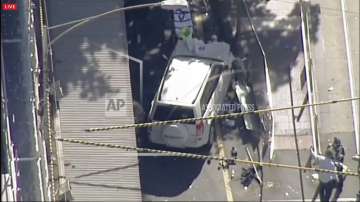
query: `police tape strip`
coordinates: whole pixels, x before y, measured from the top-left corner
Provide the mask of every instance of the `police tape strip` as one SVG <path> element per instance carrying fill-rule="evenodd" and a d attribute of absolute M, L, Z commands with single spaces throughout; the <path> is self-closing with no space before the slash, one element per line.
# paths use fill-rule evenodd
<path fill-rule="evenodd" d="M 357 97 L 353 98 L 348 98 L 335 100 L 331 100 L 323 102 L 318 103 L 308 104 L 293 106 L 277 108 L 267 109 L 263 109 L 259 110 L 251 111 L 236 113 L 232 113 L 221 115 L 212 116 L 196 118 L 180 119 L 176 120 L 160 121 L 145 123 L 135 124 L 131 124 L 119 126 L 114 126 L 98 128 L 91 128 L 84 130 L 88 132 L 104 131 L 117 129 L 138 128 L 142 128 L 155 126 L 159 126 L 173 124 L 183 123 L 187 123 L 195 121 L 209 120 L 211 119 L 215 120 L 218 119 L 237 118 L 244 115 L 249 114 L 256 114 L 274 111 L 277 111 L 293 109 L 306 107 L 323 105 L 332 104 L 343 102 L 346 102 L 356 100 L 360 100 L 360 97 Z"/>
<path fill-rule="evenodd" d="M 217 156 L 212 156 L 196 154 L 191 153 L 177 152 L 163 150 L 159 150 L 146 148 L 142 148 L 127 146 L 113 144 L 103 143 L 98 143 L 87 141 L 74 139 L 62 138 L 55 138 L 59 141 L 80 144 L 89 145 L 101 147 L 114 148 L 120 149 L 128 151 L 130 150 L 140 152 L 152 153 L 167 154 L 173 156 L 184 158 L 188 158 L 206 160 L 213 160 L 229 162 L 231 161 L 244 164 L 251 164 L 260 166 L 275 167 L 293 169 L 307 171 L 312 171 L 330 173 L 345 175 L 352 176 L 359 176 L 359 173 L 349 170 L 341 172 L 339 171 L 329 170 L 316 168 L 302 167 L 291 165 L 271 163 L 251 161 L 247 160 L 243 160 L 234 158 L 228 158 L 224 157 L 224 158 Z"/>

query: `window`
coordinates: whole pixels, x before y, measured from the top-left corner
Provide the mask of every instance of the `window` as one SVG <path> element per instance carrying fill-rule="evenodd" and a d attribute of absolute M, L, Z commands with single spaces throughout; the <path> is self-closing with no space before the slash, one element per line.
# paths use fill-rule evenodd
<path fill-rule="evenodd" d="M 184 107 L 171 105 L 159 105 L 156 110 L 154 117 L 154 120 L 159 121 L 174 120 L 179 119 L 194 118 L 194 113 L 192 109 Z"/>
<path fill-rule="evenodd" d="M 223 66 L 220 64 L 216 64 L 212 66 L 210 74 L 207 82 L 204 88 L 204 90 L 201 98 L 200 99 L 200 103 L 201 113 L 204 114 L 204 112 L 205 112 L 210 99 L 218 83 L 219 79 Z"/>

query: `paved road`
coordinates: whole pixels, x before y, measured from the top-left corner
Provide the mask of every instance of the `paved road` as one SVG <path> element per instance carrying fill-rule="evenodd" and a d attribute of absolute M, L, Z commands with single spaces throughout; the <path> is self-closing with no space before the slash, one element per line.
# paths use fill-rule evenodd
<path fill-rule="evenodd" d="M 9 43 L 5 42 L 3 45 L 5 62 L 4 60 L 7 93 L 8 101 L 8 109 L 10 125 L 10 133 L 14 147 L 15 157 L 22 158 L 31 158 L 37 156 L 35 145 L 34 130 L 31 98 L 33 97 L 32 80 L 30 68 L 26 62 L 28 55 L 25 54 L 29 52 L 23 51 L 27 44 L 27 41 L 22 34 L 24 28 L 24 12 L 2 12 L 2 40 L 7 39 L 14 39 L 14 41 Z M 19 172 L 18 183 L 20 190 L 19 194 L 22 196 L 19 199 L 27 201 L 34 201 L 41 200 L 40 185 L 38 171 L 36 161 L 29 161 L 17 162 L 16 166 Z M 24 5 L 19 2 L 18 5 L 21 11 Z"/>

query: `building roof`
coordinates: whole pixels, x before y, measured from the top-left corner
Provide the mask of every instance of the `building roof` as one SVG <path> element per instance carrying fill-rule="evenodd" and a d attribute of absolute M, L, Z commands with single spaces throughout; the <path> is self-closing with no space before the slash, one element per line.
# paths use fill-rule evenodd
<path fill-rule="evenodd" d="M 133 109 L 133 103 L 130 83 L 129 60 L 123 56 L 127 54 L 127 43 L 124 14 L 119 13 L 96 20 L 69 33 L 53 45 L 55 77 L 59 82 L 63 92 L 63 97 L 59 98 L 59 120 L 60 131 L 57 131 L 57 135 L 64 138 L 70 138 L 102 143 L 107 143 L 132 146 L 136 146 L 136 140 L 135 129 L 131 128 L 122 130 L 89 133 L 84 130 L 93 127 L 105 127 L 113 125 L 134 124 Z M 77 201 L 142 201 L 137 153 L 115 149 L 63 142 L 59 156 L 63 159 L 65 176 L 70 182 L 72 197 Z M 74 19 L 78 19 L 110 10 L 123 5 L 123 0 L 107 1 L 81 1 L 66 0 L 62 1 L 47 1 L 49 19 L 51 25 L 59 24 Z M 124 105 L 120 111 L 108 111 L 107 102 L 113 98 L 124 100 Z M 54 30 L 52 37 L 57 36 L 61 31 Z"/>

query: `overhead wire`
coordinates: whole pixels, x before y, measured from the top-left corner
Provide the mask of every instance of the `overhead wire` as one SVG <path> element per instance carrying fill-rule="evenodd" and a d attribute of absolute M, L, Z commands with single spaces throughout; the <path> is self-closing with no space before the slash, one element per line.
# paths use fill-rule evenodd
<path fill-rule="evenodd" d="M 97 143 L 79 140 L 62 138 L 57 138 L 58 141 L 83 144 L 89 145 L 106 147 L 123 149 L 128 150 L 148 152 L 161 153 L 170 153 L 180 157 L 187 157 L 201 159 L 211 159 L 215 160 L 226 161 L 231 160 L 240 163 L 251 164 L 255 164 L 261 166 L 278 167 L 302 170 L 322 172 L 326 172 L 338 174 L 342 174 L 354 176 L 359 176 L 359 174 L 355 172 L 349 172 L 351 171 L 343 172 L 322 169 L 288 165 L 284 164 L 279 164 L 259 162 L 255 162 L 244 160 L 228 158 L 222 158 L 215 156 L 210 156 L 177 152 L 166 151 L 143 148 L 139 148 L 112 144 Z M 170 124 L 179 123 L 183 123 L 201 120 L 215 119 L 236 118 L 246 114 L 255 113 L 255 114 L 273 111 L 277 111 L 284 110 L 300 108 L 312 106 L 317 106 L 329 104 L 335 104 L 335 103 L 351 101 L 360 99 L 358 96 L 354 98 L 349 98 L 329 101 L 311 104 L 306 104 L 302 105 L 278 108 L 267 109 L 245 112 L 205 117 L 197 118 L 185 119 L 173 120 L 157 122 L 136 124 L 132 124 L 120 126 L 115 126 L 100 128 L 92 128 L 85 130 L 89 132 L 101 131 L 130 128 L 140 128 L 156 126 Z M 76 24 L 57 36 L 54 40 L 50 42 L 50 45 L 67 33 L 93 19 L 106 15 L 117 12 L 121 10 L 121 9 L 116 9 L 100 14 L 85 18 L 80 19 L 57 25 L 48 27 L 49 30 L 69 25 Z"/>
<path fill-rule="evenodd" d="M 122 11 L 126 8 L 126 10 L 130 10 L 142 8 L 149 7 L 160 6 L 161 4 L 161 2 L 156 2 L 158 3 L 150 3 L 138 5 L 123 7 L 107 11 L 102 13 L 87 17 L 75 20 L 70 21 L 65 23 L 62 23 L 57 25 L 49 26 L 47 29 L 49 30 L 62 27 L 65 26 L 75 24 L 84 21 L 90 20 L 98 18 L 114 13 Z"/>
<path fill-rule="evenodd" d="M 161 4 L 161 2 L 156 2 L 158 3 L 151 3 L 138 5 L 126 7 L 123 7 L 111 10 L 103 13 L 88 17 L 64 23 L 57 25 L 51 26 L 46 29 L 50 30 L 53 29 L 58 28 L 69 25 L 73 25 L 72 26 L 59 34 L 52 40 L 49 43 L 49 47 L 61 38 L 68 33 L 92 20 L 108 15 L 118 12 L 127 10 L 131 10 L 135 9 L 151 7 L 160 6 Z"/>
<path fill-rule="evenodd" d="M 314 106 L 318 106 L 338 103 L 345 102 L 347 102 L 355 100 L 360 100 L 360 97 L 355 97 L 353 98 L 346 98 L 334 100 L 330 100 L 317 103 L 292 106 L 275 108 L 269 109 L 264 109 L 234 113 L 230 113 L 221 115 L 217 115 L 204 117 L 194 118 L 179 119 L 175 120 L 159 121 L 144 123 L 127 124 L 119 126 L 113 126 L 97 128 L 93 128 L 85 129 L 86 132 L 90 132 L 103 131 L 119 129 L 136 128 L 144 128 L 149 127 L 166 125 L 183 123 L 187 123 L 197 121 L 211 120 L 212 119 L 214 120 L 219 119 L 238 118 L 246 114 L 258 114 L 267 112 L 276 111 L 295 109 L 300 108 Z"/>
<path fill-rule="evenodd" d="M 316 168 L 305 167 L 301 167 L 294 165 L 281 164 L 275 163 L 271 163 L 254 161 L 246 160 L 235 158 L 231 158 L 216 156 L 205 155 L 199 154 L 180 152 L 153 149 L 136 147 L 121 145 L 105 143 L 100 143 L 82 140 L 76 139 L 62 138 L 56 137 L 56 140 L 59 141 L 78 144 L 88 145 L 100 147 L 114 148 L 129 151 L 135 151 L 139 152 L 152 153 L 167 154 L 173 156 L 184 158 L 189 158 L 203 160 L 214 160 L 226 162 L 235 162 L 245 164 L 255 165 L 259 166 L 274 167 L 291 169 L 309 171 L 332 173 L 339 175 L 356 176 L 360 175 L 356 172 L 349 169 L 345 171 L 340 171 L 324 169 Z"/>

